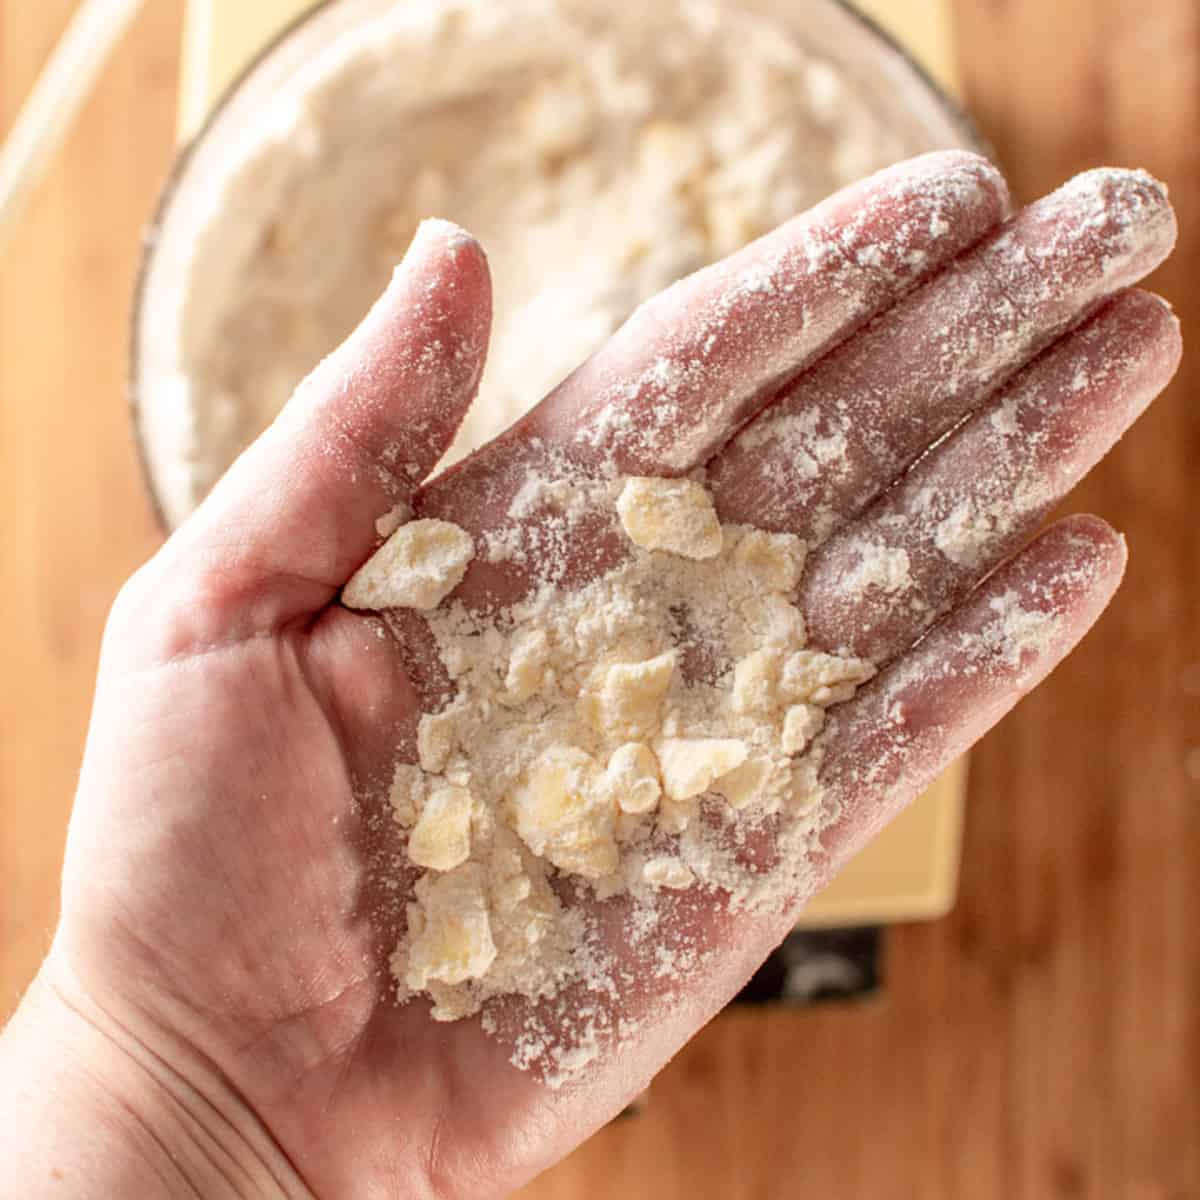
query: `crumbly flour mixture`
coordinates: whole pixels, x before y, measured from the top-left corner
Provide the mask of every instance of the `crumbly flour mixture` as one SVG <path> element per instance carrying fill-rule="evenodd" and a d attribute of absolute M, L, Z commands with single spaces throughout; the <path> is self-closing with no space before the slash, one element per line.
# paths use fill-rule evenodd
<path fill-rule="evenodd" d="M 171 385 L 190 415 L 184 463 L 195 501 L 272 418 L 310 368 L 345 337 L 380 293 L 423 216 L 444 216 L 471 230 L 488 248 L 496 288 L 496 327 L 482 391 L 450 455 L 457 458 L 510 424 L 606 339 L 636 305 L 686 273 L 724 256 L 850 181 L 930 146 L 896 134 L 892 114 L 875 110 L 837 70 L 771 24 L 714 0 L 606 6 L 575 0 L 434 0 L 402 5 L 358 34 L 345 34 L 314 59 L 297 85 L 244 138 L 236 166 L 213 192 L 210 218 L 194 249 L 178 330 L 178 376 Z"/>
<path fill-rule="evenodd" d="M 452 1020 L 476 1013 L 488 998 L 508 994 L 540 999 L 603 970 L 587 930 L 586 904 L 563 905 L 565 884 L 599 899 L 629 892 L 635 904 L 628 937 L 655 937 L 656 893 L 715 884 L 739 907 L 773 904 L 798 893 L 807 848 L 831 817 L 816 780 L 824 712 L 875 673 L 871 662 L 806 650 L 804 620 L 793 601 L 805 558 L 805 545 L 795 536 L 720 524 L 702 482 L 628 478 L 574 482 L 560 514 L 567 524 L 602 505 L 617 515 L 630 552 L 625 562 L 577 591 L 548 584 L 497 618 L 477 618 L 459 603 L 435 607 L 457 585 L 472 553 L 504 556 L 510 547 L 479 545 L 448 521 L 418 520 L 398 529 L 344 589 L 346 603 L 363 608 L 413 607 L 424 610 L 457 693 L 446 709 L 422 718 L 418 738 L 419 764 L 397 766 L 390 799 L 396 821 L 407 831 L 407 855 L 421 872 L 393 966 L 402 994 L 428 994 L 437 1019 Z M 775 851 L 765 860 L 751 848 L 767 832 Z"/>

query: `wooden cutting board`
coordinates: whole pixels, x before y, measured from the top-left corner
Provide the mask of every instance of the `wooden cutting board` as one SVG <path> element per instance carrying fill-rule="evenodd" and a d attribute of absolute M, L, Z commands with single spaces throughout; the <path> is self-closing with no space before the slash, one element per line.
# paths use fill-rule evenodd
<path fill-rule="evenodd" d="M 859 856 L 807 908 L 799 924 L 810 927 L 897 922 L 941 916 L 952 906 L 957 892 L 963 810 L 967 778 L 965 758 L 954 765 Z M 179 108 L 180 138 L 185 141 L 199 129 L 214 103 L 260 51 L 289 24 L 313 6 L 309 0 L 187 0 Z M 953 93 L 958 90 L 949 0 L 857 0 L 857 5 L 905 46 L 935 79 Z"/>

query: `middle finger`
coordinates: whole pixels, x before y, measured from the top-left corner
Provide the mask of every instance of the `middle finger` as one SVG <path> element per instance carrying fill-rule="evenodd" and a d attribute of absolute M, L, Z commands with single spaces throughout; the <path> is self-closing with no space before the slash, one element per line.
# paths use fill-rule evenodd
<path fill-rule="evenodd" d="M 1163 186 L 1143 172 L 1104 169 L 1087 172 L 1027 208 L 987 240 L 818 363 L 731 442 L 709 468 L 713 492 L 721 519 L 798 534 L 811 544 L 819 543 L 860 512 L 927 448 L 1110 294 L 1135 282 L 1165 258 L 1175 239 L 1176 226 Z"/>

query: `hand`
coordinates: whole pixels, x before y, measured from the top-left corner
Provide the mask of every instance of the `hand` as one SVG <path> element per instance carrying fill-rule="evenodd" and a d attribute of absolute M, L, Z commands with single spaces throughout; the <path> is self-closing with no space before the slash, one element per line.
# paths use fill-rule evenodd
<path fill-rule="evenodd" d="M 579 1084 L 555 1093 L 508 1063 L 509 1047 L 471 1020 L 437 1026 L 422 1002 L 397 1007 L 387 965 L 395 936 L 370 863 L 394 838 L 382 796 L 397 745 L 408 741 L 437 681 L 420 621 L 387 622 L 340 607 L 338 590 L 379 543 L 375 520 L 393 508 L 452 520 L 476 535 L 497 528 L 526 471 L 563 455 L 585 468 L 604 458 L 633 475 L 676 474 L 704 465 L 722 519 L 795 532 L 814 546 L 801 592 L 813 641 L 889 664 L 829 721 L 823 781 L 842 809 L 814 868 L 824 879 L 1063 658 L 1105 607 L 1125 566 L 1122 540 L 1096 517 L 1065 519 L 1019 551 L 1039 523 L 1170 379 L 1179 358 L 1178 327 L 1161 300 L 1127 289 L 1170 251 L 1175 225 L 1162 188 L 1134 172 L 1092 172 L 1005 223 L 1004 182 L 978 157 L 942 152 L 900 166 L 845 191 L 720 264 L 682 281 L 636 312 L 611 341 L 509 432 L 429 485 L 424 483 L 452 438 L 480 378 L 491 316 L 488 270 L 478 245 L 444 222 L 424 225 L 390 287 L 352 338 L 317 370 L 195 514 L 122 591 L 106 631 L 93 720 L 67 849 L 61 923 L 34 1004 L 96 1051 L 149 1109 L 137 1119 L 160 1147 L 178 1133 L 190 1148 L 175 1164 L 189 1178 L 223 1179 L 231 1194 L 493 1197 L 519 1185 L 607 1121 L 740 986 L 786 931 L 804 897 L 772 919 L 701 913 L 716 966 L 672 993 L 623 995 L 622 1012 L 654 1017 L 604 1053 Z M 850 601 L 843 584 L 867 541 L 906 551 L 914 585 L 902 600 L 878 588 Z M 476 560 L 456 596 L 481 609 L 525 592 L 531 570 Z M 705 359 L 704 387 L 677 392 L 665 423 L 659 362 Z"/>

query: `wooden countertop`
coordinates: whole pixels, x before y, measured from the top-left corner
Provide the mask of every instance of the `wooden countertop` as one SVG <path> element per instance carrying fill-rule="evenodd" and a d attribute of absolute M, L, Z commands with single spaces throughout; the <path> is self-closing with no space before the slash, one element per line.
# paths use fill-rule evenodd
<path fill-rule="evenodd" d="M 1200 1196 L 1200 843 L 1200 368 L 1192 358 L 1168 393 L 1071 502 L 1112 518 L 1131 539 L 1131 576 L 1115 605 L 1086 645 L 975 754 L 960 905 L 948 920 L 891 931 L 886 995 L 859 1008 L 726 1014 L 702 1034 L 659 1079 L 646 1114 L 608 1129 L 526 1193 L 526 1200 L 608 1196 L 737 1200 L 796 1196 L 994 1200 L 1062 1196 L 1180 1200 Z M 158 543 L 130 444 L 123 391 L 127 313 L 140 234 L 172 151 L 181 0 L 149 4 L 0 267 L 0 1014 L 12 1007 L 50 940 L 61 851 L 104 615 L 119 582 Z M 1200 250 L 1200 15 L 1193 0 L 957 0 L 961 65 L 971 105 L 1022 196 L 1031 196 L 1095 162 L 1144 165 L 1170 182 L 1184 228 L 1180 251 L 1155 281 L 1191 327 L 1200 296 L 1187 282 Z M 6 125 L 72 7 L 72 0 L 0 0 L 0 118 Z"/>

